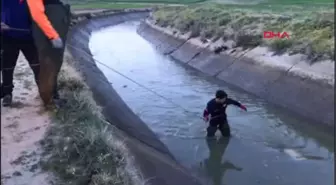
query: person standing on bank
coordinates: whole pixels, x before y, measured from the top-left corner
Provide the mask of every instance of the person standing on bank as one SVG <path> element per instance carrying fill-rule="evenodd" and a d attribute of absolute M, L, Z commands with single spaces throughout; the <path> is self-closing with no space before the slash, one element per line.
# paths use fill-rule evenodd
<path fill-rule="evenodd" d="M 54 105 L 58 106 L 59 100 L 57 85 L 57 78 L 63 62 L 63 59 L 65 46 L 64 44 L 69 27 L 70 19 L 70 7 L 65 5 L 59 0 L 26 0 L 33 20 L 33 25 L 32 29 L 35 42 L 38 49 L 40 64 L 40 79 L 39 88 L 41 97 L 43 101 L 46 106 Z"/>
<path fill-rule="evenodd" d="M 14 70 L 19 56 L 20 50 L 27 60 L 34 74 L 35 81 L 38 85 L 39 73 L 39 63 L 37 50 L 32 36 L 31 27 L 32 22 L 30 16 L 26 2 L 21 0 L 2 0 L 1 13 L 1 22 L 2 50 L 1 66 L 2 78 L 3 83 L 1 85 L 1 97 L 3 106 L 10 106 L 12 103 L 13 96 L 12 94 L 14 86 L 13 81 L 13 76 Z"/>
<path fill-rule="evenodd" d="M 214 98 L 208 102 L 206 108 L 203 113 L 204 120 L 207 122 L 209 121 L 209 125 L 207 129 L 207 137 L 214 137 L 217 130 L 218 129 L 219 129 L 223 137 L 230 137 L 231 135 L 230 128 L 227 120 L 226 109 L 228 105 L 234 105 L 246 111 L 247 111 L 246 107 L 237 101 L 236 101 L 232 99 L 228 98 L 226 92 L 222 90 L 218 90 L 216 93 L 215 98 Z M 211 116 L 210 118 L 209 120 L 209 116 Z"/>

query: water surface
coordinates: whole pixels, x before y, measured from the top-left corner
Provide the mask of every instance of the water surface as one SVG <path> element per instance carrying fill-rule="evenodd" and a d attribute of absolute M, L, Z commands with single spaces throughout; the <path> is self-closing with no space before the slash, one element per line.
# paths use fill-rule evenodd
<path fill-rule="evenodd" d="M 115 69 L 170 100 L 168 101 L 139 86 L 99 64 L 98 65 L 122 98 L 135 113 L 140 116 L 167 146 L 177 159 L 194 173 L 207 179 L 208 184 L 219 185 L 306 185 L 333 185 L 334 164 L 333 145 L 334 138 L 308 125 L 318 125 L 318 123 L 306 123 L 307 121 L 269 104 L 261 99 L 232 87 L 218 80 L 211 79 L 195 70 L 158 53 L 152 45 L 136 33 L 139 22 L 128 22 L 93 33 L 90 42 L 90 48 L 95 59 Z M 241 111 L 239 108 L 232 106 L 228 108 L 227 113 L 233 136 L 230 140 L 224 139 L 218 139 L 218 141 L 209 141 L 204 138 L 206 125 L 200 118 L 207 101 L 214 97 L 216 89 L 224 89 L 231 98 L 235 99 L 247 106 L 248 112 Z M 187 112 L 170 102 L 171 100 L 189 111 Z"/>

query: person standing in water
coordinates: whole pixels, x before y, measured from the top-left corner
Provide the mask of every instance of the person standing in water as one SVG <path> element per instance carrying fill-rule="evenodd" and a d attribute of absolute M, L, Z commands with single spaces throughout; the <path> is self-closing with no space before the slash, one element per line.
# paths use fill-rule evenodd
<path fill-rule="evenodd" d="M 228 105 L 234 105 L 246 111 L 247 111 L 246 107 L 237 101 L 229 98 L 226 92 L 222 90 L 218 90 L 216 93 L 215 98 L 214 98 L 208 102 L 206 108 L 203 113 L 204 120 L 207 122 L 209 121 L 209 125 L 207 129 L 207 137 L 214 137 L 217 130 L 218 129 L 219 129 L 223 137 L 230 137 L 231 135 L 230 128 L 227 120 L 226 109 Z"/>

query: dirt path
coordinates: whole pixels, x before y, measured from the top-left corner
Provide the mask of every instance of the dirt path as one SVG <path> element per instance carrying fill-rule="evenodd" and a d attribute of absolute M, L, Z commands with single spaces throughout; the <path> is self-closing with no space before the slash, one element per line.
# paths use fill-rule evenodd
<path fill-rule="evenodd" d="M 22 55 L 20 55 L 14 74 L 14 83 L 15 87 L 13 93 L 13 103 L 12 107 L 1 107 L 1 185 L 48 185 L 48 175 L 40 172 L 38 165 L 41 152 L 39 146 L 39 142 L 43 137 L 46 129 L 50 123 L 50 118 L 48 113 L 44 112 L 41 105 L 41 101 L 38 95 L 37 87 L 34 81 L 33 74 L 26 61 Z"/>

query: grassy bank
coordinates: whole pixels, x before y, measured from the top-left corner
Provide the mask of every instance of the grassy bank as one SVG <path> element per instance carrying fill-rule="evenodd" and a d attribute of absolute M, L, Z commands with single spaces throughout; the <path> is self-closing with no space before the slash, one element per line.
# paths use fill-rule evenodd
<path fill-rule="evenodd" d="M 334 15 L 333 2 L 329 0 L 323 0 L 311 2 L 303 1 L 299 0 L 295 1 L 283 1 L 271 0 L 266 2 L 252 5 L 239 5 L 215 3 L 206 3 L 199 5 L 192 5 L 184 7 L 162 7 L 153 14 L 154 23 L 163 27 L 171 27 L 175 28 L 182 33 L 191 33 L 191 37 L 199 37 L 203 40 L 209 39 L 213 41 L 220 39 L 226 41 L 233 40 L 236 47 L 252 48 L 258 46 L 267 46 L 278 53 L 288 52 L 291 54 L 302 53 L 308 55 L 311 61 L 316 61 L 324 59 L 334 59 Z M 290 39 L 263 39 L 263 31 L 284 32 L 289 33 Z"/>
<path fill-rule="evenodd" d="M 147 3 L 113 3 L 95 2 L 89 2 L 91 3 L 79 4 L 74 4 L 70 7 L 74 10 L 87 9 L 114 9 L 137 8 L 146 8 L 156 6 L 155 4 Z"/>
<path fill-rule="evenodd" d="M 105 4 L 107 8 L 108 7 L 113 8 L 120 6 L 125 6 L 123 7 L 132 6 L 147 6 L 151 4 L 190 4 L 202 2 L 207 1 L 205 0 L 87 0 L 83 1 L 75 0 L 70 0 L 69 3 L 75 6 L 81 7 L 82 6 L 92 8 L 96 6 L 100 7 L 98 8 L 104 7 Z"/>
<path fill-rule="evenodd" d="M 136 8 L 145 8 L 163 5 L 170 5 L 168 4 L 175 5 L 191 4 L 194 3 L 202 2 L 205 0 L 181 0 L 183 1 L 175 0 L 130 0 L 132 1 L 124 0 L 120 0 L 114 1 L 104 0 L 80 1 L 73 1 L 73 0 L 69 2 L 72 6 L 72 9 L 76 10 L 81 9 L 115 9 Z"/>
<path fill-rule="evenodd" d="M 61 97 L 65 99 L 66 103 L 53 115 L 54 122 L 45 137 L 42 144 L 44 151 L 44 155 L 42 163 L 42 168 L 47 171 L 52 172 L 56 176 L 57 184 L 78 185 L 133 185 L 144 184 L 136 172 L 128 155 L 128 152 L 122 143 L 114 136 L 110 125 L 104 122 L 100 113 L 100 108 L 96 105 L 88 88 L 83 81 L 71 67 L 64 65 L 59 80 L 59 85 Z"/>

